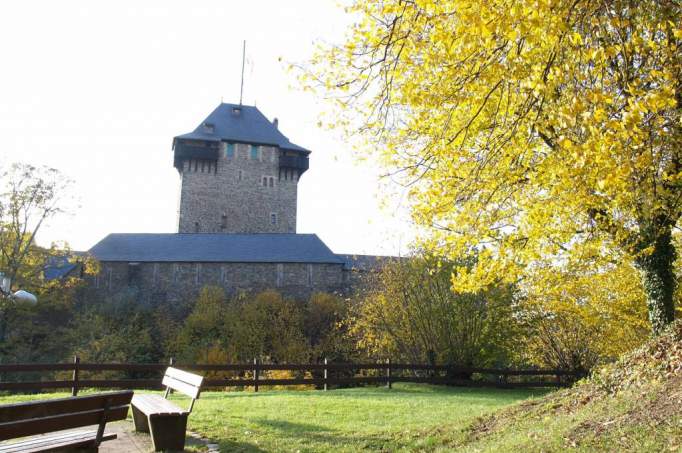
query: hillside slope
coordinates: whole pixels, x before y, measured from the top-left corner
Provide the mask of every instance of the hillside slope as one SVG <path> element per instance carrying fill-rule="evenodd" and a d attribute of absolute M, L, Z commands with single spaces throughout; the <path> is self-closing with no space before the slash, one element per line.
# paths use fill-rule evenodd
<path fill-rule="evenodd" d="M 682 451 L 682 322 L 677 322 L 661 337 L 654 339 L 616 363 L 606 367 L 572 388 L 552 393 L 544 397 L 519 404 L 479 420 L 444 443 L 439 449 L 477 452 L 520 451 L 555 452 L 567 450 L 584 451 L 618 451 L 643 452 Z M 442 431 L 430 433 L 436 438 L 443 439 L 448 437 Z"/>

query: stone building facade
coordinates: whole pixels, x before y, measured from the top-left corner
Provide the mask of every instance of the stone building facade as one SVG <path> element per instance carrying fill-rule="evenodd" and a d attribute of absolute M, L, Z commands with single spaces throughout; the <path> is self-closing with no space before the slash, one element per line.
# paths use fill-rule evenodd
<path fill-rule="evenodd" d="M 296 233 L 297 186 L 299 179 L 308 168 L 308 156 L 311 152 L 292 143 L 279 131 L 277 121 L 270 122 L 256 107 L 227 104 L 221 104 L 192 132 L 174 138 L 175 165 L 180 175 L 181 183 L 178 218 L 179 233 Z"/>
<path fill-rule="evenodd" d="M 285 174 L 283 178 L 279 178 L 279 149 L 271 146 L 256 146 L 254 151 L 252 145 L 221 143 L 216 163 L 206 163 L 196 160 L 184 160 L 179 170 L 181 178 L 180 206 L 178 215 L 179 232 L 190 233 L 200 232 L 223 233 L 294 233 L 296 229 L 296 208 L 298 176 Z"/>
<path fill-rule="evenodd" d="M 102 264 L 100 274 L 93 279 L 93 287 L 105 294 L 112 295 L 124 288 L 129 288 L 137 290 L 141 298 L 156 303 L 180 303 L 195 296 L 201 288 L 208 285 L 222 287 L 228 297 L 243 293 L 254 293 L 273 289 L 288 297 L 304 301 L 316 292 L 331 292 L 343 295 L 346 291 L 342 266 L 338 264 L 266 263 L 139 263 L 107 262 Z"/>
<path fill-rule="evenodd" d="M 91 253 L 100 260 L 100 273 L 92 279 L 91 286 L 106 295 L 112 295 L 123 289 L 135 289 L 144 300 L 177 303 L 195 296 L 202 287 L 209 285 L 222 287 L 227 295 L 234 295 L 241 292 L 248 293 L 274 289 L 291 298 L 306 299 L 314 292 L 329 292 L 345 294 L 350 277 L 345 270 L 347 266 L 343 258 L 333 253 L 316 235 L 304 234 L 217 234 L 194 233 L 190 234 L 110 234 L 91 249 Z"/>
<path fill-rule="evenodd" d="M 279 130 L 277 120 L 269 121 L 256 107 L 221 103 L 193 132 L 175 137 L 173 141 L 173 163 L 180 176 L 180 191 L 178 215 L 178 234 L 109 234 L 88 252 L 100 261 L 100 274 L 91 278 L 90 288 L 108 297 L 131 289 L 139 298 L 156 303 L 182 304 L 194 299 L 202 287 L 209 285 L 222 287 L 228 295 L 274 289 L 291 298 L 305 299 L 315 292 L 327 292 L 348 295 L 361 286 L 367 273 L 376 270 L 384 260 L 377 257 L 334 254 L 316 235 L 296 234 L 297 193 L 299 180 L 308 169 L 309 150 L 292 143 Z"/>

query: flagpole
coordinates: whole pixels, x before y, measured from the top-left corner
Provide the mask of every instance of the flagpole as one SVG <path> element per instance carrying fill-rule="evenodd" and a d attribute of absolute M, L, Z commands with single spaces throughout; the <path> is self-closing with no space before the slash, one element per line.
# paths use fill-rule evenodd
<path fill-rule="evenodd" d="M 245 56 L 245 50 L 246 42 L 244 39 L 243 44 L 242 67 L 241 77 L 240 98 L 239 104 L 242 105 L 243 94 L 244 76 Z"/>

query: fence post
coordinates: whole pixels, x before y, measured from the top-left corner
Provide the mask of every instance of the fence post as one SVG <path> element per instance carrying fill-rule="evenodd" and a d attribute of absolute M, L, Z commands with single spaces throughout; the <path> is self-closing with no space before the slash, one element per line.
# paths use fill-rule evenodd
<path fill-rule="evenodd" d="M 74 364 L 72 380 L 73 381 L 72 392 L 72 396 L 77 396 L 78 392 L 79 370 L 79 364 L 80 360 L 78 356 L 76 355 L 73 362 Z"/>
<path fill-rule="evenodd" d="M 391 362 L 390 358 L 386 358 L 386 385 L 388 389 L 392 389 L 391 374 Z"/>
<path fill-rule="evenodd" d="M 327 366 L 328 362 L 327 358 L 324 358 L 324 366 L 325 364 L 324 371 L 324 375 L 323 373 L 324 381 L 324 391 L 327 391 L 328 389 L 328 382 L 327 384 L 328 377 L 328 373 Z"/>
<path fill-rule="evenodd" d="M 253 362 L 254 366 L 253 372 L 254 378 L 254 392 L 258 392 L 259 369 L 258 364 L 258 359 L 254 358 Z"/>

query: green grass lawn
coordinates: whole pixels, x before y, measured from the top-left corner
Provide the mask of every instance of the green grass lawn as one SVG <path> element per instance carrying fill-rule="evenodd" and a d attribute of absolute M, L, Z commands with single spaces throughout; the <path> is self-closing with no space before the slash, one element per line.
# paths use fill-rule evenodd
<path fill-rule="evenodd" d="M 441 425 L 446 422 L 466 425 L 478 416 L 532 395 L 529 391 L 458 389 L 421 385 L 396 385 L 393 389 L 371 388 L 324 391 L 279 391 L 256 393 L 206 393 L 197 404 L 197 409 L 190 419 L 192 429 L 220 441 L 222 451 L 295 451 L 305 452 L 374 450 L 381 451 L 402 449 L 413 450 L 428 448 L 431 438 L 421 434 L 426 429 Z"/>
<path fill-rule="evenodd" d="M 219 443 L 222 451 L 261 452 L 354 452 L 359 450 L 380 451 L 409 451 L 430 450 L 443 444 L 443 436 L 459 435 L 452 428 L 465 428 L 478 417 L 520 400 L 542 395 L 545 391 L 454 388 L 412 384 L 396 384 L 392 390 L 376 387 L 319 391 L 205 392 L 197 402 L 189 421 L 190 429 Z M 20 395 L 0 398 L 0 403 L 32 399 L 36 396 Z M 446 432 L 441 430 L 445 425 L 451 428 Z M 41 395 L 40 399 L 57 395 Z M 177 404 L 186 404 L 180 397 Z"/>

